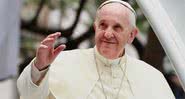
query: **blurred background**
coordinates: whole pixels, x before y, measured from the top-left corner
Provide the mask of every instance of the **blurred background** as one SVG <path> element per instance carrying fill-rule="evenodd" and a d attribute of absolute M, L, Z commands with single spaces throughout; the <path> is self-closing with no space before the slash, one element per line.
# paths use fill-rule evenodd
<path fill-rule="evenodd" d="M 18 99 L 18 94 L 16 86 L 16 80 L 22 71 L 29 63 L 35 56 L 36 49 L 40 42 L 48 35 L 55 32 L 61 32 L 62 36 L 58 40 L 56 43 L 56 46 L 64 42 L 67 46 L 66 50 L 70 50 L 80 48 L 80 49 L 94 47 L 94 36 L 93 23 L 97 7 L 105 0 L 1 0 L 0 3 L 0 90 L 0 97 L 3 99 Z M 139 33 L 134 41 L 132 45 L 126 46 L 126 50 L 128 54 L 134 57 L 145 61 L 150 64 L 163 73 L 169 84 L 173 92 L 177 99 L 185 99 L 185 94 L 182 88 L 175 72 L 168 58 L 150 25 L 143 14 L 143 13 L 137 4 L 135 0 L 123 0 L 129 2 L 133 6 L 136 11 L 137 15 L 137 26 L 139 29 Z"/>

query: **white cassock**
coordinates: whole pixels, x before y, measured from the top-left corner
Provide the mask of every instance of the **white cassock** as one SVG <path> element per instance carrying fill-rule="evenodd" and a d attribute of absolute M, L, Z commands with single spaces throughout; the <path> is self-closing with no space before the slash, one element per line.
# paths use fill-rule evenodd
<path fill-rule="evenodd" d="M 165 79 L 161 73 L 148 64 L 142 61 L 135 59 L 131 57 L 126 54 L 122 57 L 114 60 L 109 60 L 105 58 L 99 54 L 95 47 L 90 49 L 79 49 L 70 51 L 66 51 L 62 52 L 59 55 L 48 70 L 38 71 L 32 64 L 32 62 L 27 66 L 20 76 L 17 83 L 21 98 L 24 99 L 175 99 L 173 94 Z M 38 86 L 32 82 L 37 79 L 44 73 L 42 72 L 47 72 L 43 79 Z"/>

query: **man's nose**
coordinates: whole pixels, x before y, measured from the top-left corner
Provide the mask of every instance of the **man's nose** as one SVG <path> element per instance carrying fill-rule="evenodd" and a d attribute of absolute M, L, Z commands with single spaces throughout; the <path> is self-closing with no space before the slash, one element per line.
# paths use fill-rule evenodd
<path fill-rule="evenodd" d="M 108 39 L 112 38 L 114 36 L 113 33 L 112 29 L 107 29 L 104 34 L 104 37 Z"/>

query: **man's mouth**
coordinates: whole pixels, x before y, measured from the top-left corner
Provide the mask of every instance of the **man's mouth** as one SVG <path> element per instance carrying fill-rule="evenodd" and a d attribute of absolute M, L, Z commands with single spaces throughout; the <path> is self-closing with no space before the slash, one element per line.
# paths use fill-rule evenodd
<path fill-rule="evenodd" d="M 117 42 L 113 41 L 102 40 L 102 42 L 112 44 L 117 44 Z"/>

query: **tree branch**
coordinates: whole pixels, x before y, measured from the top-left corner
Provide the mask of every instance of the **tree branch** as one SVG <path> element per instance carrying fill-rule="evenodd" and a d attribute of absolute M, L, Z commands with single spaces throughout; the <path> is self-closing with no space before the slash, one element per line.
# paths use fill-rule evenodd
<path fill-rule="evenodd" d="M 86 4 L 87 0 L 80 0 L 79 3 L 79 8 L 77 10 L 76 17 L 75 15 L 75 20 L 71 27 L 70 27 L 72 31 L 70 32 L 73 32 L 77 25 L 77 24 L 79 21 L 82 10 L 85 5 L 85 2 Z"/>
<path fill-rule="evenodd" d="M 36 25 L 38 20 L 39 15 L 46 1 L 47 0 L 41 0 L 39 4 L 39 6 L 36 13 L 34 17 L 31 21 L 32 26 L 33 25 Z"/>
<path fill-rule="evenodd" d="M 69 50 L 77 48 L 80 43 L 87 39 L 88 39 L 94 35 L 94 33 L 93 24 L 88 30 L 79 37 L 77 38 L 72 40 L 71 38 L 67 39 L 69 40 L 66 44 L 67 47 L 66 50 Z"/>
<path fill-rule="evenodd" d="M 61 29 L 55 29 L 49 28 L 51 29 L 48 28 L 40 27 L 36 25 L 32 25 L 32 23 L 24 21 L 25 20 L 21 20 L 21 29 L 25 29 L 30 31 L 36 34 L 39 34 L 47 36 L 48 35 L 52 33 L 59 32 L 61 32 L 63 37 L 67 37 L 67 38 L 72 35 L 69 33 L 72 31 L 68 29 L 63 30 Z"/>
<path fill-rule="evenodd" d="M 76 28 L 77 24 L 79 21 L 82 10 L 87 0 L 80 0 L 79 5 L 79 9 L 78 7 L 76 15 L 75 20 L 71 26 L 72 27 L 68 27 L 70 28 L 64 30 L 60 29 L 56 29 L 48 28 L 39 27 L 37 24 L 38 17 L 40 12 L 43 7 L 43 6 L 46 1 L 47 0 L 41 0 L 40 4 L 39 2 L 39 7 L 34 18 L 30 21 L 27 22 L 23 20 L 21 20 L 21 29 L 25 29 L 37 34 L 45 35 L 49 35 L 49 34 L 57 32 L 61 32 L 63 37 L 65 37 L 69 38 L 73 33 L 75 28 Z"/>

